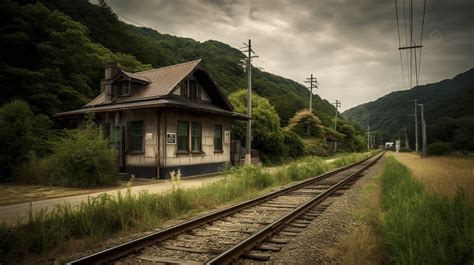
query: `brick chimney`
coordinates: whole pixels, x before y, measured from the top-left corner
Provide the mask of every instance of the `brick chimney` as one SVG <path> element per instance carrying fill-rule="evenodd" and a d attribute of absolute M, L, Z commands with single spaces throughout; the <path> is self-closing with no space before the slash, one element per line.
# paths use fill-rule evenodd
<path fill-rule="evenodd" d="M 112 99 L 112 80 L 113 78 L 119 70 L 116 63 L 114 62 L 109 62 L 104 65 L 104 79 L 101 80 L 101 92 L 105 92 L 106 100 L 109 101 Z"/>

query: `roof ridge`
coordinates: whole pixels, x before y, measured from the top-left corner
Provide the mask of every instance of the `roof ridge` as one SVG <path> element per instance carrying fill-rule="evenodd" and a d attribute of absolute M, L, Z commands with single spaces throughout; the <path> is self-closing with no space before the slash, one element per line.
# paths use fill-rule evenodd
<path fill-rule="evenodd" d="M 146 73 L 167 68 L 175 67 L 187 64 L 189 64 L 193 63 L 198 62 L 198 63 L 202 61 L 202 59 L 198 59 L 196 60 L 190 61 L 177 64 L 173 65 L 166 66 L 152 69 L 147 70 L 133 73 L 134 74 L 139 74 Z"/>

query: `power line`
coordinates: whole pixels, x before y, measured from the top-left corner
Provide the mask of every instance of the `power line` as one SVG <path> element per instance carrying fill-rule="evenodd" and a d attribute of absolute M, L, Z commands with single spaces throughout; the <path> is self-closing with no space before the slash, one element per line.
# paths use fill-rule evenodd
<path fill-rule="evenodd" d="M 401 47 L 400 27 L 399 24 L 398 7 L 397 0 L 395 0 L 395 7 L 397 23 L 397 27 L 398 37 L 399 47 Z M 403 51 L 399 50 L 400 58 L 401 71 L 402 77 L 402 88 L 403 90 L 405 86 L 404 81 L 404 72 L 403 65 L 402 52 Z"/>
<path fill-rule="evenodd" d="M 425 16 L 426 10 L 426 0 L 424 0 L 423 14 L 422 23 L 420 39 L 420 45 L 422 45 L 424 29 Z M 419 73 L 417 74 L 420 74 L 421 70 L 421 59 L 422 49 L 420 49 L 419 64 L 418 69 Z"/>

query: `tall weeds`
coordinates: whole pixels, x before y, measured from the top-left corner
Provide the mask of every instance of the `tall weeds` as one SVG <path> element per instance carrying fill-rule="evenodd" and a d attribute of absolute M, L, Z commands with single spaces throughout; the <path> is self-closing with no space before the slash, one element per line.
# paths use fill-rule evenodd
<path fill-rule="evenodd" d="M 458 191 L 453 200 L 431 193 L 426 192 L 424 186 L 412 177 L 409 169 L 392 157 L 388 157 L 385 161 L 384 169 L 381 177 L 383 196 L 383 206 L 385 210 L 383 222 L 387 242 L 389 246 L 393 260 L 395 264 L 467 264 L 474 260 L 474 210 L 468 205 L 463 191 Z"/>
<path fill-rule="evenodd" d="M 256 196 L 267 188 L 284 185 L 290 182 L 316 176 L 330 169 L 333 165 L 329 166 L 319 158 L 311 157 L 294 162 L 287 167 L 282 167 L 272 175 L 262 167 L 254 166 L 247 166 L 230 169 L 222 180 L 207 184 L 195 189 L 184 189 L 180 187 L 179 182 L 170 191 L 160 194 L 151 194 L 144 191 L 134 195 L 131 191 L 130 186 L 125 194 L 118 193 L 114 196 L 105 194 L 90 199 L 73 208 L 68 204 L 58 205 L 49 211 L 43 210 L 30 215 L 26 220 L 18 220 L 17 224 L 13 227 L 4 223 L 0 225 L 0 262 L 10 261 L 21 262 L 23 258 L 29 255 L 36 255 L 58 246 L 71 239 L 104 238 L 118 232 L 133 229 L 149 229 L 155 227 L 164 221 L 191 213 L 214 208 L 223 204 Z"/>

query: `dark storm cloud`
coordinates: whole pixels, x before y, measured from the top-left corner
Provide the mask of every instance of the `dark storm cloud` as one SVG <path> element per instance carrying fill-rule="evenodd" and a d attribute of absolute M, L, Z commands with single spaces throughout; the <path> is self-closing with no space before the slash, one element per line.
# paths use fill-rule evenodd
<path fill-rule="evenodd" d="M 344 109 L 375 99 L 391 91 L 407 88 L 409 83 L 406 79 L 402 83 L 400 64 L 394 1 L 366 0 L 334 0 L 318 1 L 288 0 L 178 0 L 172 1 L 160 0 L 156 1 L 108 0 L 109 5 L 127 22 L 127 18 L 164 33 L 193 38 L 202 41 L 213 39 L 225 42 L 235 47 L 239 46 L 250 37 L 260 58 L 254 62 L 266 70 L 302 82 L 311 72 L 317 76 L 321 84 L 317 93 L 331 101 L 338 99 L 342 101 Z M 420 84 L 446 79 L 473 66 L 474 32 L 474 2 L 470 0 L 436 1 L 427 1 Z M 414 40 L 419 43 L 423 0 L 414 0 Z M 403 0 L 398 0 L 402 41 L 405 46 L 404 29 Z M 410 1 L 405 0 L 405 6 Z"/>

